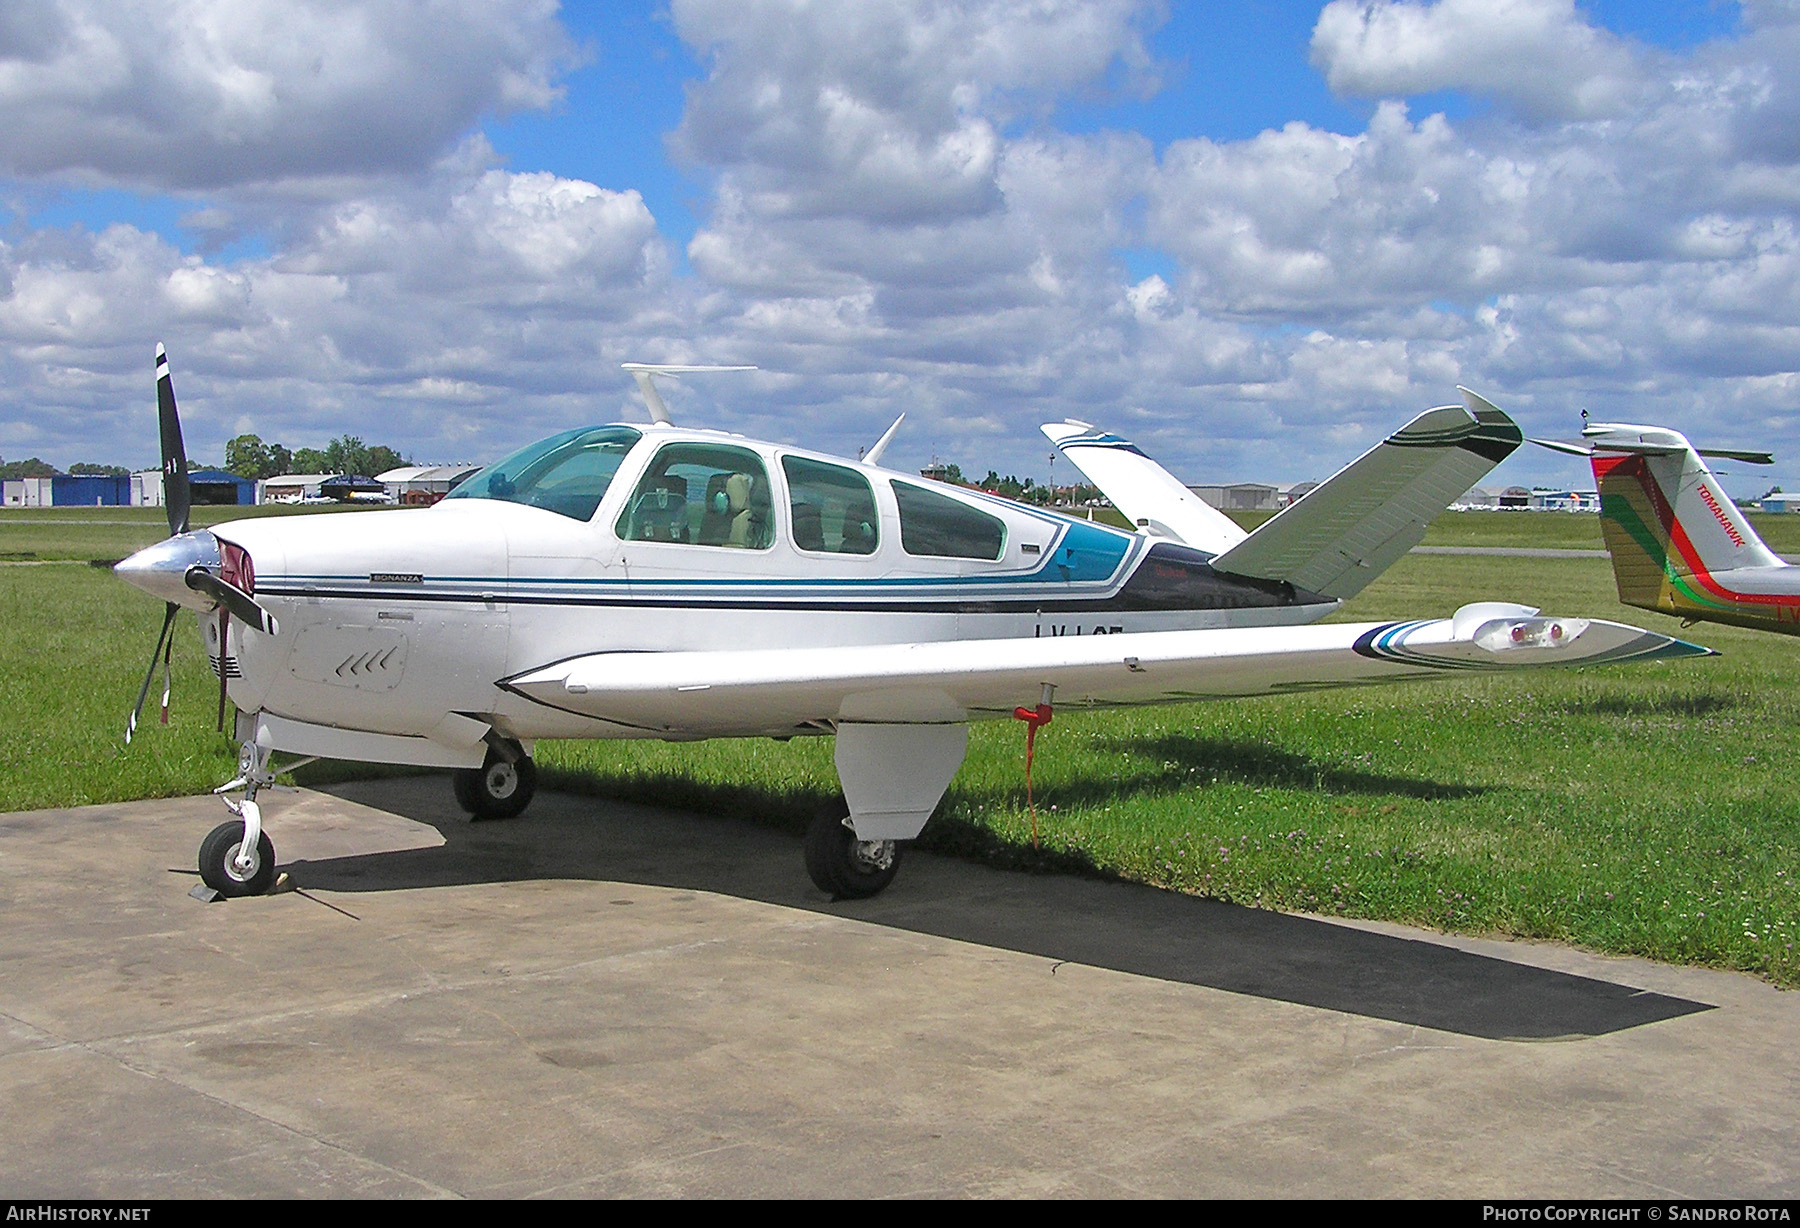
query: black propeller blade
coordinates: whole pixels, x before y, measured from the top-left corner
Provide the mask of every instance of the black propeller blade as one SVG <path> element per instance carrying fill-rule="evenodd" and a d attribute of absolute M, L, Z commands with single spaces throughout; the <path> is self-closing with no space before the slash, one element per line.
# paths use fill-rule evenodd
<path fill-rule="evenodd" d="M 232 614 L 267 634 L 275 635 L 278 625 L 274 617 L 249 594 L 198 566 L 193 566 L 185 573 L 185 582 L 189 588 L 211 597 Z"/>
<path fill-rule="evenodd" d="M 159 343 L 156 348 L 157 389 L 164 497 L 171 537 L 189 530 L 191 498 L 187 463 L 165 347 Z"/>
<path fill-rule="evenodd" d="M 174 603 L 166 603 L 165 618 L 150 660 L 150 664 L 135 705 L 129 718 L 124 742 L 129 745 L 134 734 L 149 690 L 156 672 L 159 657 L 163 659 L 166 674 L 168 666 L 168 654 L 164 649 L 172 647 L 171 630 L 180 606 Z M 165 689 L 165 713 L 167 695 Z"/>
<path fill-rule="evenodd" d="M 229 620 L 230 616 L 227 608 L 220 606 L 218 622 L 218 642 L 219 646 L 218 665 L 219 684 L 217 722 L 217 732 L 223 732 L 228 695 L 227 648 Z"/>

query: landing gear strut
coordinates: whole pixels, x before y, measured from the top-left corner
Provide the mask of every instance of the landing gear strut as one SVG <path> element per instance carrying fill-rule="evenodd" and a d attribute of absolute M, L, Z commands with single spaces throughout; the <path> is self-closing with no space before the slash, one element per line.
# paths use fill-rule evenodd
<path fill-rule="evenodd" d="M 535 764 L 520 746 L 508 743 L 506 755 L 499 747 L 490 748 L 482 768 L 456 770 L 452 778 L 455 797 L 462 809 L 477 819 L 503 819 L 515 817 L 524 810 L 534 795 L 536 784 Z"/>
<path fill-rule="evenodd" d="M 836 899 L 872 897 L 886 888 L 892 881 L 899 867 L 902 849 L 899 842 L 891 840 L 866 841 L 858 839 L 850 821 L 848 804 L 841 797 L 820 812 L 810 824 L 805 838 L 804 853 L 807 872 L 816 886 Z"/>
<path fill-rule="evenodd" d="M 271 751 L 246 740 L 240 748 L 238 777 L 213 791 L 220 795 L 242 788 L 245 794 L 241 801 L 225 800 L 226 808 L 239 818 L 218 825 L 202 842 L 198 856 L 198 868 L 204 883 L 225 898 L 264 894 L 275 880 L 276 862 L 272 842 L 263 830 L 260 807 L 255 799 L 261 790 L 274 785 L 275 775 L 270 766 Z"/>

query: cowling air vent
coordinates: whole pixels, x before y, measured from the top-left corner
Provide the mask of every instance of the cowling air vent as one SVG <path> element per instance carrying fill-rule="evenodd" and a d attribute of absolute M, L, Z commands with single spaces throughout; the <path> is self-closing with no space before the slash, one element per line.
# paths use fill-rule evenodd
<path fill-rule="evenodd" d="M 219 619 L 212 616 L 206 616 L 201 619 L 209 667 L 215 677 L 221 676 L 221 656 L 223 655 L 223 677 L 230 679 L 243 677 L 241 666 L 237 657 L 227 652 L 222 654 L 219 639 Z"/>
<path fill-rule="evenodd" d="M 289 669 L 302 680 L 369 691 L 386 692 L 395 689 L 402 677 L 409 644 L 404 633 L 390 628 L 355 625 L 314 625 L 302 628 L 297 636 Z"/>

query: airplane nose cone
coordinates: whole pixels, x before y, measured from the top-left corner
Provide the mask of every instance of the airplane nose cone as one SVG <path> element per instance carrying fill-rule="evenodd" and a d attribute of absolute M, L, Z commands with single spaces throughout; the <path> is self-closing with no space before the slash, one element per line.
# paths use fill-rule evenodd
<path fill-rule="evenodd" d="M 189 568 L 198 565 L 216 573 L 221 564 L 218 540 L 209 531 L 199 530 L 175 536 L 139 551 L 114 566 L 114 574 L 126 582 L 164 601 L 202 609 L 209 607 L 212 602 L 188 587 L 184 580 Z"/>

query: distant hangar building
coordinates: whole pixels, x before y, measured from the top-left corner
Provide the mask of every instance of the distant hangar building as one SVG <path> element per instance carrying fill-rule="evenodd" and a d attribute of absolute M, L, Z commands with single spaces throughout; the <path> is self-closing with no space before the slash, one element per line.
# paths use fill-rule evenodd
<path fill-rule="evenodd" d="M 1188 489 L 1209 506 L 1224 511 L 1272 511 L 1280 509 L 1281 486 L 1254 482 L 1242 482 L 1230 484 L 1189 485 Z"/>
<path fill-rule="evenodd" d="M 220 469 L 191 469 L 189 473 L 190 503 L 197 506 L 247 506 L 257 503 L 257 483 L 253 480 Z M 127 483 L 129 506 L 163 506 L 165 502 L 161 470 L 145 470 L 119 479 Z"/>
<path fill-rule="evenodd" d="M 322 497 L 321 486 L 334 474 L 289 474 L 265 479 L 259 485 L 258 503 L 300 503 L 307 499 L 317 499 Z"/>
<path fill-rule="evenodd" d="M 0 489 L 0 496 L 6 507 L 162 506 L 164 501 L 160 470 L 152 470 L 136 473 L 112 475 L 58 475 L 9 480 Z M 223 470 L 197 469 L 189 473 L 191 502 L 195 505 L 249 505 L 256 502 L 256 483 Z"/>
<path fill-rule="evenodd" d="M 61 507 L 132 506 L 133 475 L 76 475 L 58 474 L 50 476 L 7 480 L 0 494 L 7 507 Z"/>
<path fill-rule="evenodd" d="M 406 466 L 386 471 L 376 476 L 386 492 L 396 503 L 413 506 L 431 505 L 441 499 L 481 466 L 470 464 L 444 464 L 442 465 Z"/>

